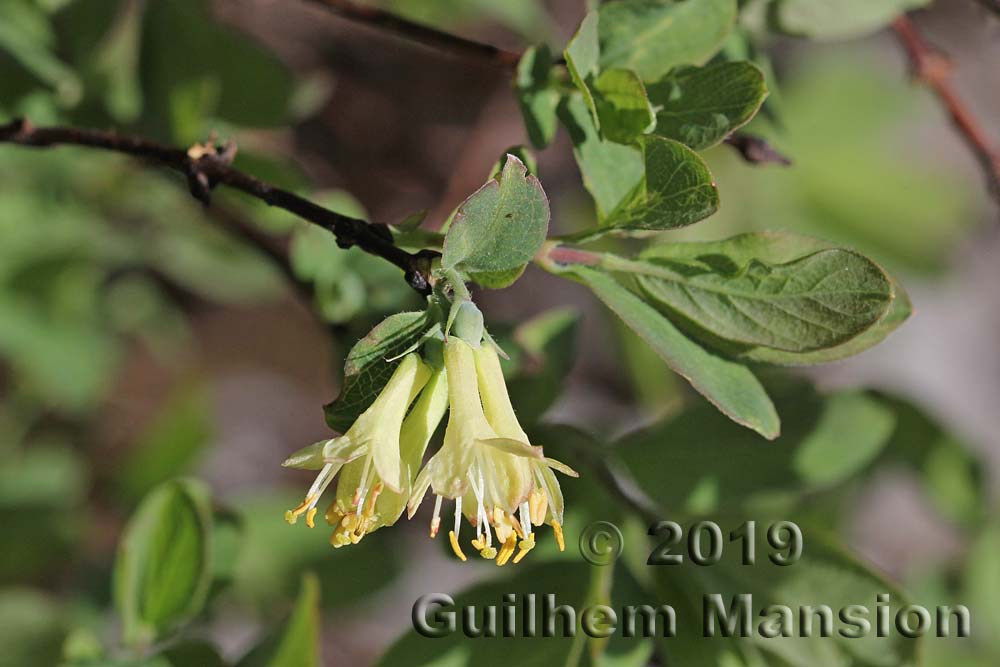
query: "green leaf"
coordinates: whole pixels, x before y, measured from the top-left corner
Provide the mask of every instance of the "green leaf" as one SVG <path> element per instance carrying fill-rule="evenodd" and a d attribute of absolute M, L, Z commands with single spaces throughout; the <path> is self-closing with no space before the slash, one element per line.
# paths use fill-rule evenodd
<path fill-rule="evenodd" d="M 748 62 L 754 65 L 763 73 L 767 86 L 767 97 L 761 107 L 760 112 L 774 127 L 779 128 L 784 127 L 781 89 L 774 68 L 771 55 L 758 42 L 758 35 L 746 25 L 739 26 L 732 32 L 723 48 L 713 61 L 728 62 Z M 749 24 L 750 20 L 743 23 Z"/>
<path fill-rule="evenodd" d="M 315 296 L 314 307 L 328 322 L 343 323 L 356 319 L 363 311 L 378 315 L 401 311 L 409 304 L 414 294 L 402 281 L 392 279 L 398 276 L 396 268 L 356 247 L 345 249 L 338 246 L 335 237 L 326 230 L 301 221 L 295 221 L 289 253 L 296 276 L 313 284 Z M 367 215 L 360 203 L 344 191 L 330 191 L 317 194 L 316 201 L 330 210 L 356 218 L 367 219 Z M 288 220 L 287 215 L 282 212 L 280 221 Z M 406 224 L 413 224 L 413 219 L 408 219 Z"/>
<path fill-rule="evenodd" d="M 61 644 L 67 633 L 70 616 L 55 597 L 22 585 L 6 586 L 0 590 L 0 641 L 3 648 L 0 663 L 3 667 L 46 666 L 59 664 Z"/>
<path fill-rule="evenodd" d="M 446 269 L 460 269 L 472 273 L 490 273 L 510 271 L 524 266 L 532 259 L 546 238 L 550 214 L 547 198 L 537 178 L 528 174 L 525 165 L 514 156 L 509 156 L 498 179 L 492 179 L 465 200 L 456 213 L 445 238 L 442 267 Z"/>
<path fill-rule="evenodd" d="M 143 5 L 124 5 L 93 56 L 92 68 L 104 84 L 102 94 L 104 105 L 112 117 L 119 122 L 128 123 L 135 121 L 142 111 L 142 92 L 138 74 Z"/>
<path fill-rule="evenodd" d="M 669 311 L 693 322 L 723 339 L 743 344 L 799 352 L 830 348 L 853 338 L 876 323 L 886 312 L 893 298 L 892 283 L 879 267 L 862 256 L 847 250 L 828 249 L 782 264 L 771 264 L 755 258 L 748 261 L 721 253 L 703 257 L 699 262 L 685 262 L 657 257 L 629 265 L 649 299 Z"/>
<path fill-rule="evenodd" d="M 442 30 L 461 33 L 462 27 L 479 22 L 495 23 L 522 37 L 538 39 L 552 31 L 552 19 L 536 0 L 510 0 L 500 3 L 489 0 L 388 0 L 380 6 L 400 16 Z"/>
<path fill-rule="evenodd" d="M 185 383 L 174 391 L 159 413 L 141 435 L 120 466 L 116 476 L 117 485 L 122 496 L 134 502 L 141 498 L 156 485 L 186 473 L 209 442 L 212 435 L 212 422 L 210 398 L 202 385 Z"/>
<path fill-rule="evenodd" d="M 634 70 L 645 81 L 656 81 L 677 65 L 699 65 L 708 61 L 722 46 L 734 25 L 737 14 L 737 0 L 617 0 L 601 5 L 599 26 L 600 62 L 601 67 L 620 67 Z"/>
<path fill-rule="evenodd" d="M 54 407 L 66 412 L 83 411 L 92 407 L 103 395 L 111 381 L 116 364 L 118 351 L 109 337 L 85 320 L 70 317 L 54 318 L 41 300 L 29 298 L 29 295 L 7 291 L 0 295 L 0 351 L 18 373 L 23 383 L 31 392 L 44 397 Z M 74 382 L 67 382 L 66 377 L 72 377 Z"/>
<path fill-rule="evenodd" d="M 537 160 L 531 150 L 524 146 L 520 145 L 516 145 L 510 147 L 504 151 L 503 155 L 495 162 L 490 172 L 489 179 L 495 179 L 500 175 L 507 163 L 509 157 L 513 156 L 524 164 L 528 173 L 533 175 L 538 176 Z"/>
<path fill-rule="evenodd" d="M 878 322 L 859 335 L 845 342 L 830 348 L 804 353 L 791 353 L 764 347 L 752 348 L 736 352 L 733 356 L 738 359 L 750 362 L 789 366 L 800 366 L 826 364 L 856 355 L 880 343 L 908 319 L 912 312 L 912 305 L 901 285 L 893 281 L 894 298 L 888 310 Z"/>
<path fill-rule="evenodd" d="M 888 462 L 903 463 L 917 475 L 929 500 L 940 513 L 963 527 L 971 529 L 979 526 L 988 513 L 990 506 L 986 466 L 971 445 L 947 430 L 938 422 L 913 403 L 896 397 L 882 396 L 882 400 L 896 411 L 897 426 L 884 457 Z"/>
<path fill-rule="evenodd" d="M 760 232 L 743 234 L 719 241 L 675 243 L 650 246 L 642 253 L 642 257 L 687 265 L 699 265 L 721 269 L 725 273 L 727 267 L 747 266 L 757 261 L 773 265 L 793 264 L 805 258 L 836 249 L 831 243 L 808 236 L 783 232 Z M 889 290 L 893 297 L 879 317 L 859 334 L 841 343 L 820 350 L 792 352 L 771 347 L 742 346 L 723 340 L 722 332 L 696 323 L 703 316 L 684 322 L 698 330 L 699 335 L 727 354 L 741 360 L 782 365 L 804 365 L 825 363 L 857 354 L 881 341 L 909 316 L 911 308 L 906 292 L 880 268 L 869 260 L 849 251 L 840 252 L 851 252 L 852 261 L 871 275 L 884 291 L 879 275 L 890 281 Z"/>
<path fill-rule="evenodd" d="M 0 467 L 0 507 L 15 509 L 26 512 L 31 508 L 36 509 L 51 507 L 63 512 L 84 502 L 88 483 L 87 467 L 78 449 L 56 442 L 49 443 L 35 441 L 22 450 L 4 448 L 4 455 Z"/>
<path fill-rule="evenodd" d="M 519 61 L 515 82 L 515 90 L 530 141 L 535 147 L 541 149 L 550 144 L 555 135 L 557 120 L 556 111 L 560 96 L 552 78 L 553 59 L 548 47 L 544 44 L 527 48 Z"/>
<path fill-rule="evenodd" d="M 291 615 L 280 630 L 269 637 L 239 661 L 236 667 L 320 667 L 322 663 L 320 656 L 320 623 L 319 602 L 320 594 L 319 581 L 313 573 L 306 573 L 302 578 L 300 593 Z"/>
<path fill-rule="evenodd" d="M 4 436 L 6 445 L 0 466 L 0 523 L 5 527 L 0 536 L 0 581 L 40 581 L 61 571 L 79 547 L 80 541 L 86 535 L 89 512 L 85 509 L 88 484 L 87 467 L 77 448 L 56 441 L 47 442 L 34 438 L 23 448 L 11 447 L 19 436 L 5 429 Z M 13 416 L 6 410 L 2 421 L 10 421 Z"/>
<path fill-rule="evenodd" d="M 119 545 L 114 578 L 116 607 L 122 619 L 125 642 L 135 646 L 146 646 L 196 615 L 203 608 L 211 578 L 210 557 L 211 520 L 206 491 L 192 480 L 175 480 L 159 486 L 146 497 L 127 525 Z"/>
<path fill-rule="evenodd" d="M 597 74 L 600 55 L 600 48 L 598 38 L 598 12 L 590 11 L 585 17 L 564 51 L 564 57 L 566 61 L 568 70 L 575 85 L 579 89 L 585 103 L 596 123 L 598 116 L 595 102 L 588 82 Z"/>
<path fill-rule="evenodd" d="M 639 140 L 645 167 L 645 175 L 628 198 L 602 222 L 602 226 L 618 231 L 659 230 L 673 229 L 693 224 L 710 216 L 719 208 L 718 191 L 708 167 L 699 155 L 679 142 L 655 136 L 646 136 Z"/>
<path fill-rule="evenodd" d="M 57 40 L 50 27 L 48 18 L 34 3 L 17 0 L 0 3 L 0 51 L 8 54 L 36 78 L 53 88 L 61 102 L 67 106 L 77 104 L 82 94 L 82 84 L 76 73 L 54 54 Z"/>
<path fill-rule="evenodd" d="M 365 411 L 388 381 L 399 362 L 385 361 L 403 352 L 419 340 L 430 326 L 429 317 L 425 311 L 398 313 L 388 317 L 375 327 L 352 348 L 345 360 L 343 384 L 339 396 L 324 408 L 326 423 L 335 431 L 342 433 L 346 431 L 360 414 Z"/>
<path fill-rule="evenodd" d="M 523 273 L 527 265 L 523 265 L 506 271 L 490 272 L 474 272 L 469 274 L 469 278 L 477 284 L 488 289 L 501 289 L 512 285 Z"/>
<path fill-rule="evenodd" d="M 207 641 L 190 640 L 181 643 L 175 644 L 164 650 L 160 657 L 166 660 L 170 667 L 227 667 L 228 663 L 223 659 L 216 647 Z"/>
<path fill-rule="evenodd" d="M 892 408 L 861 392 L 846 391 L 823 396 L 801 382 L 795 382 L 772 392 L 778 411 L 783 415 L 781 436 L 769 443 L 732 423 L 707 406 L 692 407 L 676 417 L 628 435 L 615 447 L 638 484 L 662 506 L 691 514 L 709 514 L 722 511 L 751 510 L 778 494 L 794 503 L 804 495 L 828 489 L 846 481 L 875 460 L 893 435 L 896 419 Z"/>
<path fill-rule="evenodd" d="M 219 594 L 231 588 L 235 579 L 238 565 L 245 543 L 245 528 L 243 516 L 228 508 L 223 507 L 214 509 L 212 516 L 212 530 L 211 537 L 212 549 L 210 566 L 211 574 L 211 584 L 208 597 L 210 602 Z"/>
<path fill-rule="evenodd" d="M 715 356 L 684 335 L 651 306 L 606 274 L 591 268 L 575 265 L 565 269 L 583 282 L 613 311 L 665 360 L 670 368 L 688 380 L 691 385 L 732 420 L 756 431 L 768 439 L 778 437 L 780 422 L 773 404 L 756 377 L 744 366 Z"/>
<path fill-rule="evenodd" d="M 782 30 L 790 34 L 818 39 L 848 39 L 868 34 L 888 25 L 896 17 L 910 10 L 927 5 L 930 0 L 778 0 L 770 7 L 772 23 Z"/>
<path fill-rule="evenodd" d="M 635 138 L 652 130 L 656 119 L 641 80 L 635 72 L 622 68 L 611 68 L 601 72 L 599 67 L 600 51 L 598 36 L 598 12 L 589 12 L 563 52 L 571 76 L 593 118 L 594 126 L 600 130 L 603 138 L 620 143 L 629 143 Z"/>
<path fill-rule="evenodd" d="M 968 182 L 944 165 L 915 161 L 904 152 L 883 149 L 890 142 L 906 143 L 908 135 L 898 122 L 902 115 L 912 116 L 915 122 L 931 122 L 937 115 L 932 100 L 919 96 L 919 90 L 894 86 L 896 80 L 871 64 L 861 49 L 839 49 L 823 58 L 805 57 L 796 70 L 802 74 L 783 83 L 782 115 L 784 130 L 766 137 L 781 141 L 775 145 L 794 158 L 794 168 L 777 170 L 746 169 L 746 164 L 734 155 L 718 154 L 712 168 L 730 202 L 739 202 L 739 206 L 723 206 L 714 224 L 727 229 L 758 230 L 776 227 L 776 220 L 787 230 L 817 235 L 858 250 L 888 266 L 923 272 L 945 269 L 960 239 L 967 238 L 970 222 L 984 204 L 973 192 L 978 184 Z"/>
<path fill-rule="evenodd" d="M 594 99 L 600 130 L 606 139 L 619 143 L 629 143 L 638 137 L 653 130 L 656 123 L 656 118 L 642 82 L 632 70 L 614 68 L 603 71 L 593 82 Z"/>
<path fill-rule="evenodd" d="M 293 82 L 287 67 L 272 53 L 249 37 L 231 27 L 221 24 L 211 16 L 209 4 L 203 0 L 178 0 L 168 3 L 153 3 L 148 6 L 144 16 L 141 64 L 143 88 L 147 95 L 151 119 L 163 129 L 170 128 L 178 142 L 198 141 L 208 130 L 208 117 L 217 117 L 245 126 L 276 126 L 286 121 L 294 91 Z"/>
<path fill-rule="evenodd" d="M 359 544 L 335 550 L 329 545 L 329 532 L 323 528 L 312 530 L 286 524 L 281 518 L 285 511 L 301 502 L 304 487 L 288 493 L 257 489 L 233 498 L 232 505 L 240 509 L 242 535 L 239 546 L 240 556 L 233 565 L 231 596 L 254 608 L 275 609 L 284 601 L 295 595 L 301 583 L 301 572 L 315 572 L 321 584 L 323 605 L 347 611 L 366 602 L 395 583 L 403 568 L 403 552 L 395 541 L 399 535 L 394 531 L 379 531 L 366 537 Z M 303 476 L 302 484 L 308 484 L 313 475 Z"/>
<path fill-rule="evenodd" d="M 656 135 L 679 141 L 696 150 L 702 150 L 718 144 L 727 136 L 750 121 L 758 111 L 767 95 L 764 73 L 756 66 L 748 62 L 721 62 L 699 68 L 687 67 L 675 70 L 662 79 L 645 87 L 650 101 L 656 109 Z"/>
<path fill-rule="evenodd" d="M 574 156 L 580 169 L 584 185 L 595 201 L 599 220 L 605 219 L 633 192 L 642 179 L 644 167 L 641 153 L 632 147 L 605 140 L 601 135 L 581 95 L 575 94 L 565 99 L 559 108 L 559 116 L 569 134 L 574 147 Z"/>
<path fill-rule="evenodd" d="M 1000 569 L 996 565 L 997 553 L 1000 553 L 1000 524 L 995 520 L 985 527 L 969 551 L 965 575 L 966 579 L 964 594 L 961 600 L 969 605 L 972 610 L 975 624 L 974 637 L 981 638 L 994 654 L 1000 653 Z"/>

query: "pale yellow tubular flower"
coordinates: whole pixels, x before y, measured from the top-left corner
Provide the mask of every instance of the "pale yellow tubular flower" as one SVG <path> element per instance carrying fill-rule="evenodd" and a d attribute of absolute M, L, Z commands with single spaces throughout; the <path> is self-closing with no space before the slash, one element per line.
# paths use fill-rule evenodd
<path fill-rule="evenodd" d="M 353 504 L 359 509 L 359 526 L 361 514 L 370 507 L 372 513 L 379 494 L 388 488 L 402 494 L 403 489 L 400 447 L 400 431 L 408 408 L 432 374 L 429 368 L 415 352 L 403 358 L 379 395 L 343 436 L 310 446 L 292 455 L 284 464 L 295 467 L 309 467 L 318 458 L 324 464 L 302 504 L 286 513 L 285 520 L 294 524 L 298 517 L 305 513 L 307 526 L 313 527 L 317 504 L 322 494 L 345 464 L 357 463 L 361 470 Z"/>
<path fill-rule="evenodd" d="M 338 480 L 337 497 L 325 511 L 325 520 L 335 528 L 330 540 L 335 547 L 358 542 L 365 535 L 381 527 L 393 525 L 400 517 L 412 492 L 413 482 L 428 444 L 448 407 L 447 375 L 442 367 L 434 371 L 402 424 L 399 439 L 399 448 L 403 470 L 403 487 L 400 493 L 387 488 L 379 489 L 376 481 L 368 502 L 359 506 L 362 490 L 371 484 L 372 467 L 367 465 L 365 460 L 358 459 L 345 466 Z"/>
<path fill-rule="evenodd" d="M 448 537 L 457 556 L 466 560 L 459 541 L 462 514 L 477 530 L 473 545 L 483 558 L 498 558 L 514 530 L 516 512 L 526 502 L 533 483 L 527 457 L 538 455 L 532 449 L 517 441 L 499 437 L 486 418 L 480 396 L 473 347 L 457 336 L 451 336 L 444 346 L 445 367 L 447 375 L 450 412 L 443 445 L 418 475 L 409 504 L 409 517 L 413 515 L 429 488 L 436 497 L 430 536 L 435 536 L 440 528 L 442 498 L 455 500 L 455 520 Z M 497 531 L 499 542 L 494 546 L 493 530 Z"/>
<path fill-rule="evenodd" d="M 536 545 L 531 525 L 551 524 L 561 551 L 565 548 L 561 527 L 563 520 L 563 497 L 557 480 L 551 469 L 576 477 L 576 472 L 558 461 L 542 457 L 541 447 L 531 447 L 528 437 L 518 421 L 510 400 L 496 348 L 489 344 L 484 344 L 474 351 L 479 389 L 486 418 L 499 437 L 522 443 L 524 448 L 533 450 L 535 454 L 524 459 L 531 470 L 531 487 L 526 499 L 518 508 L 518 520 L 516 524 L 520 529 L 520 540 L 517 544 L 518 551 L 512 562 L 517 563 Z M 504 546 L 497 558 L 498 564 L 506 563 L 513 552 L 513 544 L 509 549 Z"/>

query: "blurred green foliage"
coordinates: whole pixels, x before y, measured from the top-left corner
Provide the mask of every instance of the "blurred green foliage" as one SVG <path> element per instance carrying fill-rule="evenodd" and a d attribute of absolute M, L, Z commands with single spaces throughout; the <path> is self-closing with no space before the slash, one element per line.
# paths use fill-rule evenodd
<path fill-rule="evenodd" d="M 206 303 L 234 306 L 276 301 L 289 292 L 278 270 L 189 197 L 180 179 L 93 151 L 66 149 L 59 154 L 0 149 L 0 564 L 0 667 L 112 665 L 139 667 L 316 667 L 322 616 L 362 608 L 404 573 L 401 537 L 384 530 L 359 545 L 333 552 L 319 532 L 288 530 L 279 516 L 298 499 L 282 488 L 262 488 L 218 498 L 176 479 L 196 472 L 219 440 L 207 376 L 184 373 L 120 452 L 108 444 L 101 426 L 125 364 L 138 349 L 166 367 L 180 366 L 193 343 L 191 314 Z M 859 391 L 820 393 L 803 384 L 777 385 L 774 395 L 786 420 L 781 438 L 769 444 L 687 393 L 634 333 L 619 336 L 624 375 L 660 420 L 609 444 L 572 428 L 543 424 L 545 411 L 559 400 L 576 357 L 578 315 L 558 309 L 496 334 L 512 359 L 504 364 L 520 419 L 552 452 L 586 473 L 566 488 L 568 544 L 594 519 L 625 524 L 632 554 L 649 551 L 643 527 L 589 474 L 586 453 L 620 462 L 655 503 L 691 518 L 717 511 L 780 511 L 818 526 L 816 536 L 840 530 L 859 493 L 889 467 L 917 478 L 933 508 L 971 544 L 953 560 L 909 577 L 911 598 L 928 604 L 959 601 L 974 608 L 975 640 L 924 642 L 924 665 L 994 665 L 1000 652 L 1000 533 L 981 461 L 968 444 L 904 399 Z M 772 73 L 748 22 L 731 36 L 722 59 L 751 60 L 764 70 L 771 95 L 750 130 L 764 134 L 795 160 L 790 169 L 749 169 L 722 146 L 707 154 L 724 201 L 710 234 L 781 228 L 848 243 L 905 272 L 941 272 L 976 212 L 969 179 L 920 156 L 911 142 L 927 122 L 941 122 L 923 95 L 869 64 L 876 58 L 854 47 L 798 58 L 777 99 Z M 259 42 L 215 18 L 207 1 L 140 2 L 112 0 L 6 0 L 0 3 L 0 121 L 24 113 L 37 122 L 119 127 L 185 146 L 218 129 L 224 137 L 303 121 L 301 99 L 318 93 Z M 219 193 L 215 204 L 255 229 L 289 237 L 293 273 L 314 288 L 314 308 L 341 349 L 386 315 L 420 305 L 393 268 L 355 248 L 344 252 L 330 235 L 263 206 Z M 658 595 L 687 599 L 709 586 L 703 572 L 648 576 L 631 562 L 603 572 L 589 567 L 543 543 L 515 575 L 472 588 L 466 598 L 496 601 L 500 594 L 544 585 L 569 601 L 647 600 Z M 442 29 L 482 20 L 495 22 L 527 41 L 553 40 L 554 23 L 538 1 L 393 0 L 385 6 Z M 564 661 L 571 656 L 603 665 L 645 665 L 654 650 L 668 661 L 704 659 L 704 643 L 615 642 L 516 644 L 503 661 Z M 817 565 L 802 566 L 780 581 L 785 592 L 849 599 L 890 584 L 863 569 L 823 537 L 815 537 Z M 575 95 L 558 111 L 584 132 L 572 136 L 585 167 L 591 148 L 615 168 L 594 178 L 616 205 L 638 179 L 633 149 L 595 140 L 591 110 Z M 390 650 L 382 664 L 493 664 L 505 648 L 428 643 L 408 635 Z M 558 82 L 544 63 L 524 74 L 525 106 L 540 117 L 539 145 L 554 133 Z M 813 665 L 826 658 L 868 664 L 905 664 L 909 646 L 882 653 L 866 644 L 857 654 L 838 644 L 833 658 L 812 646 L 766 656 L 778 664 Z M 741 123 L 763 95 L 757 70 L 740 65 L 750 93 L 727 118 L 697 118 L 710 129 L 687 141 L 701 149 Z M 271 180 L 303 191 L 309 184 L 295 165 L 255 150 L 251 139 L 236 164 Z M 218 619 L 241 613 L 259 632 L 243 658 L 217 648 Z M 645 115 L 634 79 L 617 74 L 591 83 L 610 106 Z M 820 34 L 804 0 L 777 2 L 766 4 L 788 32 Z M 360 205 L 343 192 L 324 192 L 314 199 L 344 214 L 366 217 Z M 740 645 L 715 656 L 728 665 L 759 664 L 757 649 Z M 660 83 L 664 104 L 700 91 L 678 84 L 676 70 Z M 139 645 L 169 639 L 151 652 L 133 654 L 121 647 L 121 626 Z M 866 20 L 833 31 L 866 31 L 885 19 Z M 604 42 L 627 41 L 631 35 L 604 34 Z M 117 544 L 123 551 L 113 575 L 113 555 Z M 631 123 L 618 138 L 645 129 Z"/>
<path fill-rule="evenodd" d="M 887 264 L 891 269 L 923 273 L 947 267 L 950 255 L 976 218 L 976 182 L 937 161 L 924 159 L 919 138 L 929 124 L 940 123 L 940 116 L 924 90 L 899 82 L 899 73 L 871 65 L 878 60 L 876 52 L 848 53 L 828 48 L 802 57 L 782 86 L 781 129 L 768 128 L 765 118 L 751 123 L 750 131 L 763 133 L 794 161 L 787 169 L 747 169 L 732 152 L 719 148 L 709 156 L 724 202 L 713 222 L 715 237 L 730 231 L 787 229 L 845 243 Z"/>

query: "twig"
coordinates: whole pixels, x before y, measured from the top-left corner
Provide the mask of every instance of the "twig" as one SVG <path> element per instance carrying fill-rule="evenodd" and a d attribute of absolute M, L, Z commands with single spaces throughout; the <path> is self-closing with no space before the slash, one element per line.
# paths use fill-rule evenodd
<path fill-rule="evenodd" d="M 738 151 L 745 161 L 753 165 L 770 164 L 776 164 L 787 167 L 793 163 L 789 158 L 778 151 L 762 138 L 754 135 L 738 132 L 727 136 L 723 142 Z"/>
<path fill-rule="evenodd" d="M 596 479 L 602 484 L 605 490 L 618 500 L 626 507 L 651 525 L 660 520 L 664 515 L 656 503 L 629 478 L 618 470 L 616 465 L 608 460 L 606 454 L 603 457 L 592 452 L 582 452 L 584 461 L 595 475 Z"/>
<path fill-rule="evenodd" d="M 907 54 L 916 77 L 931 89 L 950 116 L 953 124 L 980 164 L 991 193 L 1000 206 L 1000 156 L 975 116 L 954 88 L 950 77 L 951 65 L 947 58 L 928 45 L 910 19 L 904 15 L 894 21 L 893 28 Z"/>
<path fill-rule="evenodd" d="M 515 68 L 522 54 L 447 33 L 397 16 L 376 7 L 360 4 L 352 0 L 308 0 L 314 4 L 318 5 L 339 16 L 398 34 L 403 37 L 432 48 L 461 56 L 470 56 L 504 68 Z"/>
<path fill-rule="evenodd" d="M 1000 0 L 979 0 L 980 4 L 985 8 L 990 11 L 1000 16 Z"/>
<path fill-rule="evenodd" d="M 194 146 L 188 151 L 139 138 L 94 130 L 57 127 L 35 127 L 28 120 L 20 119 L 0 127 L 0 142 L 32 147 L 50 147 L 68 145 L 88 147 L 131 155 L 174 170 L 185 176 L 192 195 L 207 206 L 213 189 L 219 185 L 229 186 L 296 215 L 333 233 L 342 249 L 356 246 L 369 253 L 383 258 L 403 270 L 408 284 L 423 295 L 430 292 L 429 272 L 431 263 L 437 252 L 425 250 L 412 254 L 394 245 L 391 233 L 385 225 L 374 224 L 339 214 L 283 189 L 275 187 L 231 166 L 235 151 L 233 143 L 218 148 L 212 143 Z"/>

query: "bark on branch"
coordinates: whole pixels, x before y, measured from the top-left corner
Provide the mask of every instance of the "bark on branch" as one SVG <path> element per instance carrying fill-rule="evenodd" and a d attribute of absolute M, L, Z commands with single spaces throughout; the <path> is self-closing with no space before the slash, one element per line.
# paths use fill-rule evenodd
<path fill-rule="evenodd" d="M 979 163 L 993 197 L 1000 206 L 1000 155 L 973 113 L 954 87 L 951 78 L 951 63 L 946 57 L 928 45 L 914 24 L 906 15 L 897 18 L 892 26 L 908 57 L 915 76 L 931 90 L 948 113 L 954 126 Z"/>
<path fill-rule="evenodd" d="M 467 57 L 510 69 L 515 68 L 522 54 L 461 37 L 414 22 L 369 5 L 363 5 L 353 0 L 308 0 L 341 17 L 388 31 L 420 44 L 461 57 Z"/>
<path fill-rule="evenodd" d="M 36 127 L 23 118 L 0 126 L 0 142 L 30 147 L 44 148 L 69 145 L 93 148 L 130 155 L 175 171 L 186 177 L 191 195 L 208 206 L 213 188 L 221 185 L 236 189 L 289 212 L 334 234 L 341 248 L 356 246 L 368 253 L 385 259 L 403 270 L 408 284 L 423 295 L 430 292 L 429 276 L 431 263 L 438 253 L 432 251 L 408 252 L 396 246 L 388 226 L 370 223 L 334 212 L 291 192 L 271 185 L 233 167 L 232 162 L 235 155 L 235 145 L 230 143 L 217 147 L 211 142 L 185 150 L 136 137 L 95 130 L 60 127 Z"/>

